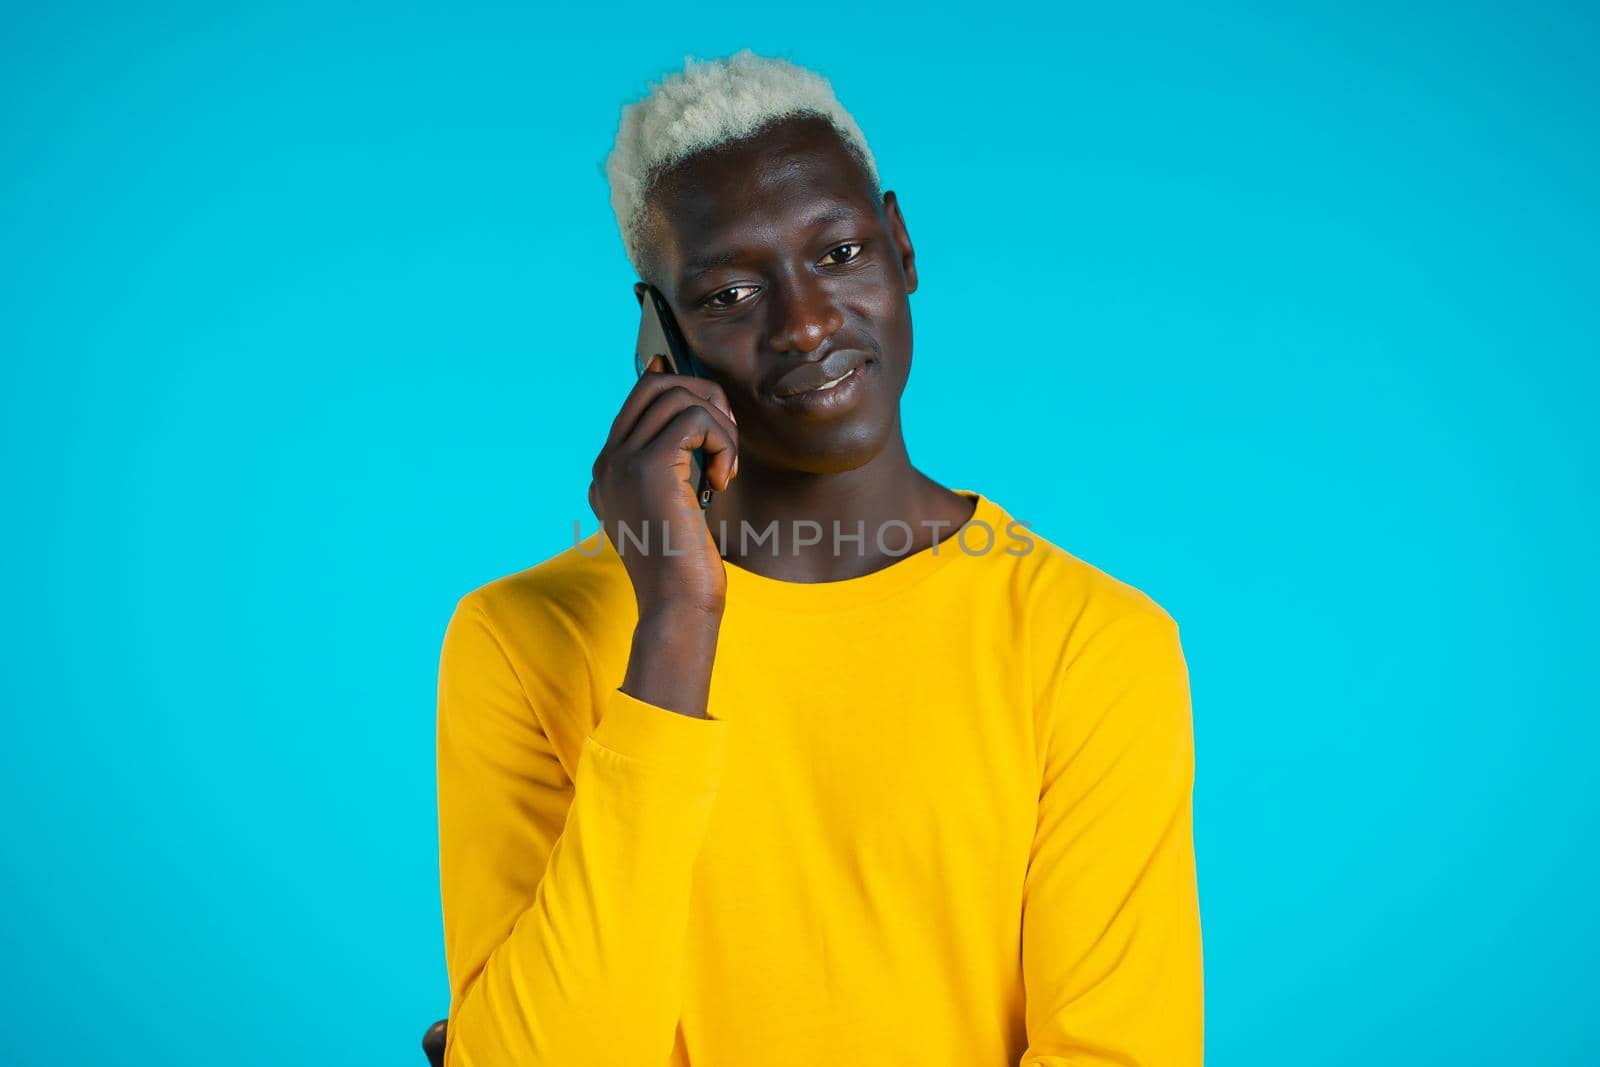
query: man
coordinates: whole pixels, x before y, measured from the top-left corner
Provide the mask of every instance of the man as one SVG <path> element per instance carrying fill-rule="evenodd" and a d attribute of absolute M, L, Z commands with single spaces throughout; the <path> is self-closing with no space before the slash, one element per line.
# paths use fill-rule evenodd
<path fill-rule="evenodd" d="M 819 75 L 746 52 L 669 76 L 626 110 L 608 170 L 625 245 L 642 281 L 659 289 L 706 376 L 646 373 L 628 393 L 594 465 L 590 501 L 606 535 L 465 595 L 449 623 L 440 663 L 438 756 L 442 896 L 450 980 L 447 1067 L 865 1065 L 1193 1067 L 1203 1056 L 1201 941 L 1192 839 L 1193 749 L 1187 676 L 1174 621 L 1150 599 L 1029 532 L 981 492 L 947 488 L 911 466 L 898 415 L 912 354 L 913 243 L 893 191 L 883 193 L 864 136 Z M 698 449 L 714 496 L 703 512 L 688 479 Z"/>

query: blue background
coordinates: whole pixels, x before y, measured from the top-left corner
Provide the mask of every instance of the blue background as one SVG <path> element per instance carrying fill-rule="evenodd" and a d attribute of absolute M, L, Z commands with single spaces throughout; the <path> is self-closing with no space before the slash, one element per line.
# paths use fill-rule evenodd
<path fill-rule="evenodd" d="M 421 1064 L 420 1032 L 447 1009 L 436 863 L 433 700 L 439 638 L 459 594 L 569 546 L 595 454 L 629 380 L 637 308 L 600 169 L 622 106 L 666 70 L 748 45 L 822 70 L 863 126 L 918 247 L 917 358 L 905 414 L 913 461 L 945 484 L 981 489 L 1055 542 L 1157 597 L 1182 623 L 1196 699 L 1198 833 L 1211 1064 L 1576 1064 L 1600 1055 L 1593 1005 L 1597 534 L 1597 200 L 1595 18 L 1580 6 L 1266 7 L 983 8 L 978 15 L 913 6 L 505 7 L 275 4 L 257 8 L 55 4 L 6 9 L 0 35 L 0 337 L 4 454 L 4 991 L 9 1061 L 29 1064 Z"/>

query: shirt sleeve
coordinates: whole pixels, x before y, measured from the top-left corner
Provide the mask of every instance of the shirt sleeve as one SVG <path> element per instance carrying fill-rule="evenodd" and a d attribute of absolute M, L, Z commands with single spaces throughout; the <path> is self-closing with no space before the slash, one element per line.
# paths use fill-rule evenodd
<path fill-rule="evenodd" d="M 570 780 L 483 609 L 464 598 L 451 618 L 443 643 L 438 684 L 437 755 L 441 895 L 450 1002 L 445 1060 L 447 1067 L 664 1065 L 671 1054 L 681 1005 L 682 971 L 693 872 L 720 779 L 728 725 L 720 720 L 688 717 L 610 690 L 596 728 L 585 738 Z"/>
<path fill-rule="evenodd" d="M 1036 834 L 1025 882 L 1022 939 L 1028 1045 L 1020 1067 L 1199 1067 L 1203 1061 L 1203 985 L 1201 932 L 1192 824 L 1194 751 L 1189 680 L 1175 622 L 1158 610 L 1116 620 L 1069 654 L 1051 703 Z"/>

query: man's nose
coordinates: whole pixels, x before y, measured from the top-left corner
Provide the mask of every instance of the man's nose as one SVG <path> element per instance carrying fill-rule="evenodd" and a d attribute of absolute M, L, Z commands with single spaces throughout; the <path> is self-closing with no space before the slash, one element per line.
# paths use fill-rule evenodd
<path fill-rule="evenodd" d="M 823 285 L 815 279 L 800 277 L 773 287 L 768 305 L 770 318 L 768 345 L 773 352 L 812 352 L 843 325 L 843 316 Z"/>

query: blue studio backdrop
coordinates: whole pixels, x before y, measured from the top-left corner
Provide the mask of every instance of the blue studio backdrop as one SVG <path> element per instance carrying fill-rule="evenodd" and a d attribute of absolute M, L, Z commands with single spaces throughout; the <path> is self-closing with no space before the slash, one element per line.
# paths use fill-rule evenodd
<path fill-rule="evenodd" d="M 1579 5 L 1052 6 L 989 8 L 580 5 L 103 5 L 6 4 L 0 23 L 0 432 L 4 450 L 4 953 L 5 1059 L 24 1064 L 421 1065 L 420 1033 L 447 1009 L 435 848 L 434 691 L 439 641 L 456 597 L 570 546 L 594 458 L 629 381 L 637 307 L 601 170 L 622 107 L 663 72 L 747 46 L 818 68 L 861 122 L 917 245 L 916 360 L 905 404 L 913 462 L 944 484 L 981 489 L 1053 541 L 1156 597 L 1182 624 L 1195 694 L 1197 847 L 1206 956 L 1208 1062 L 1222 1067 L 1588 1063 L 1600 1056 L 1593 1003 L 1597 534 L 1600 228 L 1594 9 Z"/>

